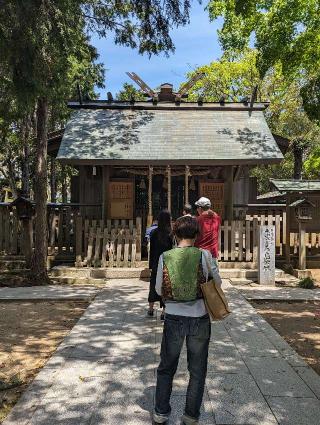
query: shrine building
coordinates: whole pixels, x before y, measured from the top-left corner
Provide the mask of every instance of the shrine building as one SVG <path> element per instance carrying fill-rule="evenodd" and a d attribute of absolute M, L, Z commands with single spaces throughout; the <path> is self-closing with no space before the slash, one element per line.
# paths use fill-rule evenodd
<path fill-rule="evenodd" d="M 254 102 L 247 99 L 238 103 L 228 103 L 223 100 L 215 103 L 205 102 L 201 99 L 197 102 L 184 101 L 176 96 L 171 84 L 162 84 L 156 98 L 145 101 L 122 101 L 108 100 L 74 101 L 67 104 L 73 111 L 61 138 L 52 139 L 49 148 L 59 161 L 78 170 L 78 175 L 73 177 L 71 187 L 71 202 L 81 204 L 81 215 L 89 219 L 133 220 L 140 216 L 144 227 L 152 222 L 161 209 L 170 209 L 174 218 L 180 217 L 185 203 L 193 204 L 201 195 L 210 198 L 214 209 L 225 219 L 234 219 L 234 204 L 247 204 L 249 199 L 249 170 L 258 165 L 279 163 L 284 157 L 265 120 L 264 111 L 269 104 Z"/>

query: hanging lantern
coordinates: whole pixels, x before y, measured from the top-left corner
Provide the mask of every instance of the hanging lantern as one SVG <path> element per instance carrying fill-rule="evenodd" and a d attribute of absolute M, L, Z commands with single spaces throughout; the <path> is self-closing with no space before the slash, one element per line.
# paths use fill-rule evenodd
<path fill-rule="evenodd" d="M 142 178 L 140 182 L 139 187 L 141 190 L 146 190 L 146 184 L 144 178 Z"/>
<path fill-rule="evenodd" d="M 189 185 L 190 190 L 194 191 L 196 190 L 194 177 L 192 175 L 190 182 L 190 187 Z"/>

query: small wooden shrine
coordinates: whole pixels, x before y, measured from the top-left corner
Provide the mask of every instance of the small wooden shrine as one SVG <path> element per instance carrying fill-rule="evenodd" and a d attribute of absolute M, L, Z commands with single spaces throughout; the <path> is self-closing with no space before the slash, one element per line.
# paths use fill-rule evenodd
<path fill-rule="evenodd" d="M 51 140 L 58 152 L 56 157 L 62 163 L 74 166 L 80 172 L 73 178 L 71 190 L 71 202 L 78 203 L 82 206 L 81 212 L 84 217 L 103 219 L 134 219 L 140 216 L 144 225 L 148 225 L 161 209 L 168 208 L 175 218 L 181 215 L 185 203 L 194 203 L 199 196 L 205 196 L 211 199 L 215 210 L 225 219 L 233 219 L 233 205 L 248 203 L 249 192 L 248 180 L 250 168 L 259 164 L 279 163 L 283 156 L 265 120 L 264 113 L 267 104 L 254 102 L 254 98 L 237 103 L 228 103 L 222 99 L 215 103 L 204 102 L 201 98 L 196 102 L 184 101 L 185 93 L 194 81 L 188 83 L 178 92 L 174 92 L 171 84 L 161 84 L 159 93 L 154 92 L 134 74 L 130 74 L 150 98 L 146 101 L 114 101 L 109 93 L 108 100 L 70 102 L 68 106 L 74 110 L 58 146 L 56 137 Z"/>

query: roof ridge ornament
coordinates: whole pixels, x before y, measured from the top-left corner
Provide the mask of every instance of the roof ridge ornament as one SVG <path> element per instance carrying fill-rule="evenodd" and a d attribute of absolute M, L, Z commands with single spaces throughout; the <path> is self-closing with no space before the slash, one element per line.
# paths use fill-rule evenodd
<path fill-rule="evenodd" d="M 176 105 L 180 105 L 182 98 L 188 97 L 187 91 L 194 86 L 194 84 L 205 76 L 205 72 L 199 72 L 192 76 L 193 77 L 183 84 L 177 92 L 173 92 L 173 85 L 170 83 L 164 83 L 160 85 L 160 91 L 156 92 L 149 87 L 136 73 L 132 72 L 125 72 L 141 89 L 147 96 L 151 98 L 153 103 L 157 105 L 157 102 L 172 102 L 176 104 Z M 203 99 L 202 102 L 203 105 Z"/>

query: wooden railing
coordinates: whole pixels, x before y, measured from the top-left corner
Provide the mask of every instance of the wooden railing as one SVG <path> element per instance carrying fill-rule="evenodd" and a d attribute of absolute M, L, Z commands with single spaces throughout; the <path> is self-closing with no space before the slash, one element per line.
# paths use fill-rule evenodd
<path fill-rule="evenodd" d="M 106 227 L 103 221 L 91 220 L 84 220 L 80 217 L 76 217 L 76 243 L 75 247 L 76 259 L 75 265 L 78 267 L 88 266 L 97 267 L 135 267 L 137 262 L 141 261 L 141 219 L 131 220 L 107 220 Z"/>
<path fill-rule="evenodd" d="M 320 254 L 320 233 L 306 233 L 305 236 L 305 240 L 307 255 L 308 257 L 319 256 Z M 294 255 L 297 255 L 299 250 L 299 233 L 291 233 L 290 231 L 290 253 Z"/>
<path fill-rule="evenodd" d="M 21 255 L 22 245 L 21 225 L 16 215 L 15 211 L 11 211 L 8 205 L 1 205 L 0 210 L 0 255 Z"/>
<path fill-rule="evenodd" d="M 220 249 L 219 256 L 220 261 L 256 262 L 258 253 L 258 235 L 259 225 L 267 224 L 275 226 L 276 242 L 276 255 L 281 256 L 284 254 L 285 234 L 285 229 L 286 217 L 284 212 L 281 216 L 280 212 L 274 216 L 270 214 L 268 215 L 247 215 L 245 220 L 234 220 L 230 221 L 226 220 L 221 225 L 219 237 L 219 245 Z"/>
<path fill-rule="evenodd" d="M 79 208 L 62 206 L 60 207 L 49 207 L 48 214 L 48 251 L 49 259 L 60 261 L 76 262 L 78 266 L 104 266 L 115 267 L 116 265 L 132 267 L 141 261 L 141 245 L 143 236 L 142 231 L 141 220 L 109 220 L 105 223 L 101 220 L 87 220 L 80 217 Z M 218 259 L 224 262 L 249 262 L 253 263 L 257 261 L 258 227 L 262 224 L 275 224 L 276 246 L 276 257 L 284 258 L 286 241 L 286 212 L 276 211 L 274 215 L 267 214 L 246 215 L 244 220 L 223 221 L 219 237 L 220 254 Z M 15 209 L 10 209 L 8 204 L 0 204 L 0 255 L 23 255 L 21 224 L 17 218 Z M 320 256 L 320 224 L 318 232 L 306 233 L 307 257 Z M 290 237 L 291 255 L 297 255 L 299 244 L 299 233 L 291 232 Z"/>

